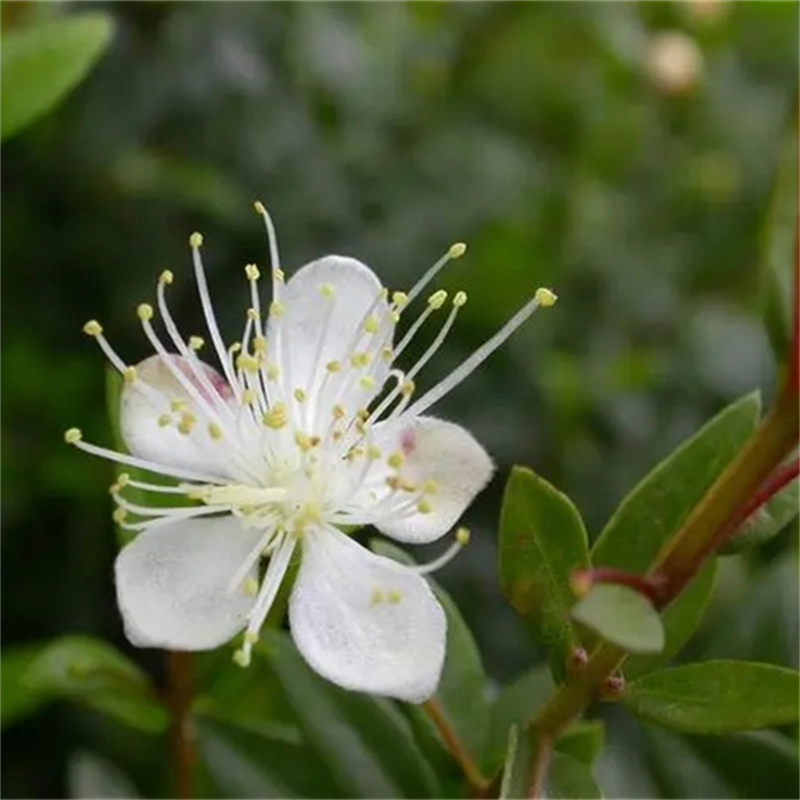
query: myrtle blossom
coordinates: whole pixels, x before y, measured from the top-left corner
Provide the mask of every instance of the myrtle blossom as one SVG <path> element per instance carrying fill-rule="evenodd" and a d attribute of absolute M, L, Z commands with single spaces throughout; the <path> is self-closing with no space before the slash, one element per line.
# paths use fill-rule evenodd
<path fill-rule="evenodd" d="M 94 319 L 83 326 L 124 379 L 120 403 L 120 429 L 129 453 L 120 453 L 85 442 L 78 428 L 67 431 L 66 440 L 87 452 L 172 479 L 154 484 L 122 474 L 111 488 L 117 523 L 138 535 L 118 554 L 115 567 L 117 597 L 127 636 L 137 646 L 199 651 L 217 647 L 245 631 L 235 658 L 244 667 L 292 560 L 301 559 L 289 601 L 289 624 L 298 650 L 318 673 L 343 687 L 421 703 L 435 691 L 444 661 L 446 618 L 424 575 L 447 561 L 467 540 L 462 528 L 450 550 L 430 564 L 411 568 L 364 549 L 343 531 L 370 524 L 389 537 L 408 544 L 429 543 L 447 534 L 492 474 L 492 460 L 465 429 L 425 413 L 470 373 L 540 306 L 552 305 L 556 296 L 542 288 L 505 326 L 442 381 L 417 397 L 415 379 L 446 338 L 467 295 L 455 293 L 442 326 L 414 365 L 405 371 L 395 364 L 425 323 L 448 304 L 444 290 L 435 291 L 397 343 L 394 329 L 411 304 L 447 262 L 464 254 L 464 245 L 454 244 L 409 293 L 390 293 L 367 266 L 352 258 L 330 255 L 305 265 L 287 282 L 281 269 L 272 221 L 258 202 L 269 240 L 272 302 L 264 314 L 258 286 L 260 274 L 255 264 L 244 267 L 251 293 L 241 338 L 225 346 L 212 307 L 201 257 L 202 236 L 190 236 L 195 276 L 210 343 L 221 372 L 198 358 L 205 341 L 197 336 L 183 338 L 168 308 L 166 296 L 174 274 L 165 270 L 158 280 L 156 304 L 167 339 L 155 331 L 151 304 L 139 305 L 137 314 L 155 354 L 131 367 L 116 354 Z M 131 502 L 130 491 L 163 496 L 153 506 Z M 173 506 L 163 503 L 165 494 L 177 498 Z"/>

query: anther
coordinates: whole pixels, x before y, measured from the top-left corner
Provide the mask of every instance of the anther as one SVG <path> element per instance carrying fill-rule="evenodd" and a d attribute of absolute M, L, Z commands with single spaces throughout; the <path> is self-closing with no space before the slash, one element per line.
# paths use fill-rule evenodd
<path fill-rule="evenodd" d="M 266 371 L 267 379 L 273 382 L 277 380 L 279 374 L 279 370 L 277 366 L 273 364 L 267 365 Z"/>
<path fill-rule="evenodd" d="M 469 530 L 464 527 L 460 527 L 456 532 L 456 542 L 462 547 L 466 546 L 469 543 L 471 535 Z"/>
<path fill-rule="evenodd" d="M 257 580 L 253 577 L 249 577 L 245 579 L 242 585 L 242 590 L 245 595 L 252 597 L 256 595 L 258 591 L 259 585 Z"/>
<path fill-rule="evenodd" d="M 399 452 L 393 452 L 387 459 L 387 463 L 390 468 L 395 469 L 399 469 L 405 461 L 403 454 Z"/>
<path fill-rule="evenodd" d="M 277 282 L 283 284 L 285 281 L 285 274 L 283 270 L 279 268 L 274 268 L 273 273 Z"/>
<path fill-rule="evenodd" d="M 269 310 L 270 316 L 276 319 L 282 317 L 285 312 L 285 307 L 281 303 L 277 301 L 273 301 L 270 305 Z"/>
<path fill-rule="evenodd" d="M 305 391 L 300 388 L 294 389 L 293 395 L 294 399 L 299 403 L 303 403 L 306 399 L 306 395 Z"/>
<path fill-rule="evenodd" d="M 344 408 L 339 404 L 333 405 L 332 414 L 333 418 L 338 420 L 344 418 L 346 413 Z"/>
<path fill-rule="evenodd" d="M 401 384 L 400 389 L 401 394 L 405 397 L 410 395 L 414 392 L 415 388 L 415 382 L 412 380 L 406 380 Z"/>
<path fill-rule="evenodd" d="M 65 432 L 64 437 L 66 443 L 71 444 L 75 444 L 81 441 L 82 437 L 82 433 L 80 429 L 76 428 L 70 428 Z"/>
<path fill-rule="evenodd" d="M 246 631 L 244 635 L 244 641 L 247 643 L 252 645 L 255 644 L 259 641 L 259 637 L 257 633 L 253 631 Z"/>
<path fill-rule="evenodd" d="M 199 336 L 194 335 L 189 338 L 188 344 L 191 350 L 195 352 L 199 350 L 203 347 L 205 342 L 203 338 Z"/>
<path fill-rule="evenodd" d="M 391 346 L 384 346 L 381 351 L 381 357 L 384 361 L 391 362 L 394 355 Z"/>
<path fill-rule="evenodd" d="M 90 336 L 98 336 L 102 334 L 103 328 L 97 320 L 89 320 L 83 327 L 83 332 Z"/>
<path fill-rule="evenodd" d="M 164 270 L 159 277 L 159 283 L 168 285 L 173 283 L 174 277 L 173 273 L 169 270 Z"/>
<path fill-rule="evenodd" d="M 267 348 L 267 344 L 266 339 L 262 336 L 256 336 L 253 340 L 253 349 L 257 354 L 261 354 L 265 353 Z"/>
<path fill-rule="evenodd" d="M 319 290 L 322 297 L 326 299 L 332 299 L 335 293 L 334 289 L 332 285 L 328 283 L 324 283 L 319 286 Z"/>
<path fill-rule="evenodd" d="M 187 404 L 185 400 L 179 399 L 173 399 L 170 403 L 170 407 L 173 412 L 177 412 L 181 411 L 186 410 Z"/>
<path fill-rule="evenodd" d="M 249 264 L 244 267 L 246 276 L 250 281 L 257 281 L 260 277 L 260 272 L 258 268 L 255 264 Z"/>
<path fill-rule="evenodd" d="M 385 598 L 384 594 L 381 589 L 375 588 L 373 591 L 370 602 L 372 606 L 378 605 L 384 602 Z"/>
<path fill-rule="evenodd" d="M 326 363 L 326 370 L 331 373 L 338 373 L 341 369 L 341 365 L 339 361 L 333 360 Z"/>
<path fill-rule="evenodd" d="M 141 321 L 148 321 L 152 319 L 153 315 L 153 308 L 150 304 L 146 303 L 141 303 L 137 308 L 137 315 Z"/>
<path fill-rule="evenodd" d="M 180 433 L 184 435 L 189 435 L 193 427 L 196 422 L 196 418 L 189 412 L 183 412 L 177 428 Z"/>
<path fill-rule="evenodd" d="M 285 406 L 281 403 L 276 403 L 272 408 L 263 415 L 262 422 L 268 427 L 277 430 L 285 426 L 288 421 Z"/>
<path fill-rule="evenodd" d="M 421 487 L 424 494 L 434 494 L 438 492 L 439 487 L 438 483 L 434 480 L 429 479 L 424 482 Z"/>
<path fill-rule="evenodd" d="M 248 308 L 246 313 L 247 319 L 254 322 L 258 321 L 259 316 L 257 311 L 253 308 Z"/>
<path fill-rule="evenodd" d="M 468 246 L 464 243 L 458 242 L 460 243 L 455 243 L 450 247 L 448 251 L 448 255 L 451 259 L 455 259 L 460 257 L 464 255 Z"/>
<path fill-rule="evenodd" d="M 262 215 L 266 213 L 266 209 L 261 201 L 255 201 L 253 205 L 256 212 Z"/>
<path fill-rule="evenodd" d="M 157 422 L 158 426 L 163 428 L 169 426 L 173 420 L 169 414 L 163 414 L 158 417 Z"/>
<path fill-rule="evenodd" d="M 361 389 L 366 390 L 370 390 L 376 387 L 375 380 L 368 376 L 362 376 L 359 380 L 359 385 Z"/>
<path fill-rule="evenodd" d="M 353 354 L 350 358 L 351 365 L 355 368 L 368 366 L 370 361 L 370 357 L 369 353 L 365 352 L 359 352 Z"/>
<path fill-rule="evenodd" d="M 203 236 L 198 232 L 193 232 L 189 238 L 189 243 L 192 248 L 200 248 L 203 243 Z"/>
<path fill-rule="evenodd" d="M 374 315 L 370 315 L 367 319 L 363 326 L 365 333 L 369 334 L 373 334 L 377 333 L 379 327 L 378 318 Z"/>
<path fill-rule="evenodd" d="M 239 666 L 244 668 L 249 666 L 251 662 L 250 652 L 242 648 L 235 651 L 232 657 L 233 661 Z"/>
<path fill-rule="evenodd" d="M 129 483 L 130 479 L 130 475 L 127 473 L 121 473 L 117 479 L 117 483 L 120 487 L 124 487 Z"/>
<path fill-rule="evenodd" d="M 454 297 L 453 302 L 453 307 L 459 308 L 463 306 L 467 301 L 467 294 L 463 291 L 458 291 Z"/>
<path fill-rule="evenodd" d="M 119 524 L 123 523 L 129 513 L 123 508 L 119 507 L 113 511 L 112 515 L 112 519 L 115 523 Z"/>
<path fill-rule="evenodd" d="M 421 514 L 428 514 L 432 512 L 432 507 L 430 503 L 426 500 L 422 500 L 416 505 L 417 511 Z"/>
<path fill-rule="evenodd" d="M 367 448 L 366 455 L 369 460 L 379 460 L 382 456 L 382 452 L 377 446 L 371 445 Z"/>
<path fill-rule="evenodd" d="M 208 424 L 208 429 L 209 437 L 213 440 L 219 440 L 222 438 L 223 434 L 222 430 L 217 423 L 212 422 Z"/>
<path fill-rule="evenodd" d="M 438 290 L 431 295 L 428 299 L 428 304 L 431 308 L 436 309 L 441 308 L 444 304 L 447 298 L 447 292 L 444 290 Z"/>
<path fill-rule="evenodd" d="M 241 402 L 245 405 L 251 405 L 256 403 L 257 399 L 257 395 L 254 389 L 249 388 L 242 391 Z"/>
<path fill-rule="evenodd" d="M 128 366 L 123 370 L 122 374 L 124 381 L 128 383 L 132 383 L 136 380 L 137 374 L 136 368 L 133 366 Z"/>
<path fill-rule="evenodd" d="M 392 294 L 392 302 L 397 310 L 402 310 L 408 302 L 408 296 L 405 292 L 397 291 Z"/>
<path fill-rule="evenodd" d="M 390 604 L 397 604 L 401 602 L 402 598 L 402 594 L 396 589 L 388 590 L 387 599 Z"/>
<path fill-rule="evenodd" d="M 534 297 L 537 302 L 538 302 L 539 306 L 545 308 L 553 306 L 557 300 L 557 296 L 551 290 L 541 287 L 536 290 Z"/>

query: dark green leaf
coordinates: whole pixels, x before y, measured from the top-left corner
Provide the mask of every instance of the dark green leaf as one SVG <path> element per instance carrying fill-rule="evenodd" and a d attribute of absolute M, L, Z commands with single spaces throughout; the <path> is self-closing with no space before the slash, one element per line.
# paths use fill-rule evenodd
<path fill-rule="evenodd" d="M 0 105 L 0 137 L 4 140 L 41 116 L 62 99 L 79 83 L 109 44 L 113 31 L 112 20 L 107 14 L 88 13 L 39 23 L 27 28 L 3 31 L 0 60 L 3 79 L 3 90 Z"/>
<path fill-rule="evenodd" d="M 663 461 L 632 490 L 613 514 L 592 548 L 592 562 L 594 566 L 608 566 L 634 573 L 642 573 L 647 570 L 664 543 L 675 533 L 720 474 L 738 453 L 757 426 L 760 409 L 759 394 L 753 393 L 727 407 Z"/>
<path fill-rule="evenodd" d="M 680 651 L 695 631 L 700 623 L 711 599 L 716 582 L 717 561 L 712 559 L 689 584 L 687 588 L 661 613 L 661 622 L 664 630 L 665 642 L 661 652 L 651 655 L 634 655 L 626 661 L 623 668 L 626 678 L 634 678 L 656 669 L 664 664 Z"/>
<path fill-rule="evenodd" d="M 768 727 L 796 722 L 800 713 L 800 675 L 795 671 L 771 665 L 747 662 L 725 661 L 712 661 L 692 664 L 652 673 L 630 683 L 623 697 L 625 704 L 637 715 L 682 732 L 691 733 L 719 733 Z"/>
<path fill-rule="evenodd" d="M 307 742 L 327 765 L 339 786 L 350 796 L 391 797 L 419 797 L 436 795 L 437 787 L 436 777 L 415 744 L 407 721 L 394 704 L 387 700 L 341 689 L 319 678 L 305 663 L 285 634 L 271 629 L 264 637 L 270 660 Z"/>
<path fill-rule="evenodd" d="M 552 756 L 545 785 L 545 795 L 552 800 L 591 800 L 602 797 L 602 793 L 593 777 L 590 767 L 566 754 L 555 750 Z"/>
<path fill-rule="evenodd" d="M 625 586 L 610 584 L 598 584 L 591 588 L 588 594 L 575 605 L 572 614 L 576 620 L 606 640 L 630 652 L 647 654 L 660 652 L 664 646 L 664 632 L 660 617 L 648 599 L 638 592 Z"/>
<path fill-rule="evenodd" d="M 478 760 L 483 749 L 489 717 L 489 705 L 486 699 L 486 678 L 477 646 L 467 625 L 454 602 L 435 582 L 430 582 L 445 612 L 448 624 L 445 663 L 436 696 L 446 717 L 462 743 L 474 759 Z M 370 548 L 377 553 L 406 564 L 414 563 L 412 558 L 404 551 L 384 541 L 375 539 L 370 542 Z M 419 709 L 415 710 L 420 714 L 425 714 Z"/>
<path fill-rule="evenodd" d="M 685 740 L 705 761 L 735 792 L 737 796 L 747 798 L 784 798 L 796 796 L 800 782 L 800 764 L 797 745 L 775 731 L 749 731 L 726 736 L 685 736 Z"/>
<path fill-rule="evenodd" d="M 482 763 L 488 774 L 494 774 L 501 764 L 508 747 L 509 730 L 514 725 L 521 727 L 528 723 L 554 692 L 555 687 L 549 669 L 544 665 L 533 669 L 502 689 L 491 707 L 488 731 Z"/>
<path fill-rule="evenodd" d="M 162 733 L 168 724 L 168 715 L 154 694 L 148 678 L 139 668 L 107 643 L 87 637 L 69 636 L 54 641 L 37 656 L 23 676 L 23 680 L 31 689 L 74 700 L 148 733 Z"/>
<path fill-rule="evenodd" d="M 505 489 L 500 519 L 500 580 L 503 591 L 516 611 L 531 622 L 536 633 L 550 648 L 552 668 L 557 679 L 561 678 L 576 636 L 570 621 L 570 610 L 574 602 L 574 596 L 570 587 L 570 576 L 575 570 L 588 567 L 589 563 L 586 531 L 578 511 L 566 496 L 526 468 L 514 466 Z"/>
<path fill-rule="evenodd" d="M 575 723 L 564 732 L 555 745 L 555 749 L 588 766 L 593 764 L 603 746 L 605 731 L 604 723 L 600 720 Z"/>
<path fill-rule="evenodd" d="M 31 664 L 46 646 L 43 642 L 36 644 L 4 647 L 0 659 L 0 722 L 3 729 L 17 721 L 31 715 L 52 698 L 52 692 L 25 684 L 21 679 Z"/>

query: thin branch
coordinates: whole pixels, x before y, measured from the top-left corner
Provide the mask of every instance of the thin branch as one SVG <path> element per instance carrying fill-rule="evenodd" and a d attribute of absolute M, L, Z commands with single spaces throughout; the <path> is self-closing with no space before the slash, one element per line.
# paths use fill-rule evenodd
<path fill-rule="evenodd" d="M 553 751 L 553 740 L 551 736 L 545 733 L 538 735 L 537 741 L 536 754 L 532 765 L 528 792 L 527 797 L 531 800 L 537 800 L 543 796 L 545 786 Z"/>
<path fill-rule="evenodd" d="M 195 754 L 190 715 L 193 698 L 192 671 L 191 653 L 166 650 L 167 684 L 167 699 L 172 718 L 170 732 L 174 787 L 174 797 L 178 800 L 189 800 L 193 797 L 192 782 L 192 774 Z"/>
<path fill-rule="evenodd" d="M 431 720 L 442 738 L 447 750 L 460 767 L 473 792 L 477 796 L 482 796 L 489 784 L 488 778 L 484 777 L 461 742 L 449 723 L 439 702 L 435 699 L 431 699 L 422 704 L 422 708 Z"/>
<path fill-rule="evenodd" d="M 650 577 L 629 573 L 615 568 L 603 567 L 594 567 L 596 568 L 584 569 L 575 571 L 572 576 L 573 587 L 579 596 L 587 593 L 592 586 L 599 583 L 607 583 L 625 586 L 638 592 L 646 597 L 655 604 L 659 596 L 659 588 Z"/>

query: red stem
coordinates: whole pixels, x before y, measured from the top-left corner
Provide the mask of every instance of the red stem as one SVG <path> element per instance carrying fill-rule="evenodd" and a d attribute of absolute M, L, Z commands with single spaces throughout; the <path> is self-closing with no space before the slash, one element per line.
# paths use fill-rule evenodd
<path fill-rule="evenodd" d="M 790 356 L 789 369 L 787 377 L 787 390 L 796 396 L 800 391 L 800 211 L 799 209 L 795 233 L 794 286 L 793 303 L 792 338 L 789 356 Z"/>
<path fill-rule="evenodd" d="M 584 594 L 594 585 L 598 583 L 608 583 L 626 586 L 642 594 L 655 604 L 659 596 L 659 588 L 650 577 L 628 573 L 618 569 L 606 567 L 597 567 L 584 570 L 578 570 L 573 573 L 572 580 L 573 586 L 577 589 L 579 594 Z"/>
<path fill-rule="evenodd" d="M 193 698 L 191 653 L 176 651 L 166 651 L 167 669 L 167 698 L 172 718 L 170 732 L 174 786 L 174 797 L 180 800 L 189 800 L 193 797 L 192 784 L 192 775 L 195 756 L 190 714 Z"/>

